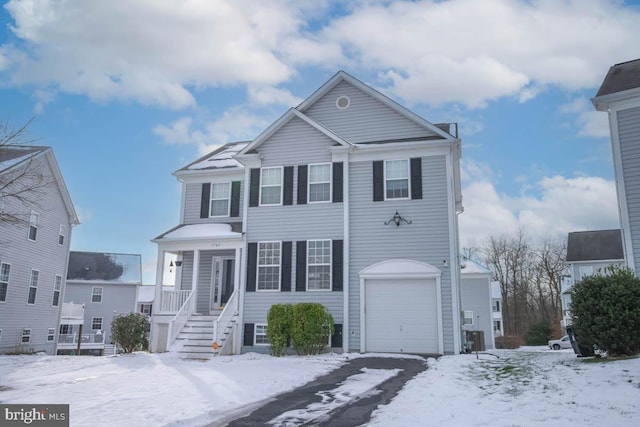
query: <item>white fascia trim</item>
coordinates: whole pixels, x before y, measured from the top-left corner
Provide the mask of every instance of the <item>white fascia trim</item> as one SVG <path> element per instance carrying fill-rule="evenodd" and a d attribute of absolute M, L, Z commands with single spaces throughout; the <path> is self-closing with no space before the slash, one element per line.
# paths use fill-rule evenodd
<path fill-rule="evenodd" d="M 450 250 L 449 257 L 449 267 L 451 284 L 453 335 L 453 348 L 454 354 L 462 350 L 461 336 L 462 332 L 459 318 L 461 293 L 460 284 L 460 264 L 458 242 L 457 213 L 455 196 L 454 169 L 452 164 L 455 160 L 449 150 L 446 160 L 447 188 L 447 193 L 449 197 L 448 214 Z"/>
<path fill-rule="evenodd" d="M 294 108 L 289 108 L 289 110 L 282 115 L 243 149 L 235 157 L 243 156 L 254 149 L 276 132 L 290 120 L 294 115 Z"/>
<path fill-rule="evenodd" d="M 623 91 L 609 94 L 598 97 L 595 97 L 591 99 L 593 106 L 599 111 L 606 111 L 609 109 L 618 108 L 622 105 L 629 103 L 633 105 L 634 104 L 640 103 L 640 88 L 634 88 Z"/>
<path fill-rule="evenodd" d="M 68 212 L 70 225 L 73 227 L 81 223 L 80 222 L 66 185 L 62 174 L 52 149 L 50 147 L 33 157 L 37 157 L 44 153 L 50 166 L 53 175 Z"/>
<path fill-rule="evenodd" d="M 183 181 L 181 181 L 181 197 L 180 218 L 180 224 L 184 224 L 186 203 L 186 183 Z"/>
<path fill-rule="evenodd" d="M 360 353 L 366 353 L 366 330 L 365 307 L 365 278 L 360 277 Z M 343 337 L 344 335 L 344 329 L 343 331 Z"/>
<path fill-rule="evenodd" d="M 302 120 L 331 139 L 337 142 L 341 145 L 347 147 L 353 146 L 352 144 L 339 136 L 309 117 L 299 111 L 294 109 L 293 114 Z"/>
<path fill-rule="evenodd" d="M 451 142 L 420 141 L 418 142 L 404 142 L 381 144 L 367 145 L 363 144 L 357 145 L 355 150 L 351 154 L 351 161 L 365 161 L 382 160 L 402 158 L 423 157 L 442 155 L 449 155 L 451 151 Z"/>
<path fill-rule="evenodd" d="M 622 160 L 617 119 L 617 110 L 609 110 L 609 119 L 612 147 L 612 153 L 614 165 L 615 182 L 618 200 L 618 207 L 622 232 L 624 255 L 628 267 L 635 271 L 635 266 L 634 255 L 632 245 L 630 221 L 629 217 L 626 191 L 623 174 Z"/>
<path fill-rule="evenodd" d="M 234 158 L 245 166 L 246 174 L 245 176 L 247 180 L 249 178 L 248 169 L 255 168 L 260 168 L 261 166 L 262 160 L 261 156 L 257 153 L 250 154 L 239 154 Z M 245 181 L 248 182 L 250 181 Z"/>
<path fill-rule="evenodd" d="M 215 180 L 222 181 L 221 178 L 230 177 L 226 180 L 231 180 L 231 177 L 243 178 L 244 172 L 244 168 L 228 168 L 226 169 L 216 169 L 175 173 L 174 174 L 180 182 L 189 183 L 198 183 Z"/>
<path fill-rule="evenodd" d="M 438 346 L 439 354 L 444 354 L 444 336 L 442 304 L 441 279 L 442 278 L 438 277 L 436 279 L 436 308 L 438 327 Z"/>
<path fill-rule="evenodd" d="M 349 176 L 349 155 L 347 151 L 337 152 L 332 152 L 332 161 L 343 161 L 343 201 L 342 205 L 343 209 L 343 331 L 342 335 L 343 339 L 343 353 L 349 353 L 349 347 L 350 327 L 349 318 L 349 306 L 350 280 L 349 271 L 350 259 L 349 255 L 350 251 L 350 229 L 349 227 L 350 221 Z"/>
<path fill-rule="evenodd" d="M 238 302 L 238 320 L 234 337 L 234 350 L 235 354 L 240 354 L 242 346 L 241 338 L 244 322 L 244 303 L 246 287 L 246 280 L 247 260 L 248 254 L 246 237 L 248 217 L 250 191 L 248 184 L 250 181 L 250 168 L 246 164 L 244 181 L 246 184 L 243 193 L 244 207 L 242 217 L 242 233 L 243 239 L 241 257 L 239 289 Z M 250 164 L 256 160 L 260 163 L 259 156 L 250 155 L 246 157 Z"/>

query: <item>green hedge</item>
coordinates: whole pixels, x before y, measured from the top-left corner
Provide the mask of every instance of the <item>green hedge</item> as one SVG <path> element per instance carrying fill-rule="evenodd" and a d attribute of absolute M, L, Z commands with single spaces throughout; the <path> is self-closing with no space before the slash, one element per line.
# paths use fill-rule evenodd
<path fill-rule="evenodd" d="M 317 354 L 324 350 L 334 332 L 334 323 L 333 318 L 326 308 L 321 303 L 299 303 L 295 304 L 276 304 L 271 306 L 267 318 L 267 333 L 270 343 L 272 356 L 284 356 L 291 341 L 295 350 L 299 355 Z"/>
<path fill-rule="evenodd" d="M 293 307 L 291 304 L 273 304 L 270 309 L 267 318 L 267 334 L 271 348 L 271 355 L 279 357 L 286 355 L 286 348 L 290 342 L 291 332 L 291 327 Z"/>

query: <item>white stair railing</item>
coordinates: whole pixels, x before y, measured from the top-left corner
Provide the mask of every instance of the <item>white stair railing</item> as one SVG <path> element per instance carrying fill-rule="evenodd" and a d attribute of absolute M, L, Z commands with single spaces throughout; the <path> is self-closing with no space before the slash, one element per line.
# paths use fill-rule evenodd
<path fill-rule="evenodd" d="M 176 338 L 188 320 L 191 314 L 193 314 L 195 310 L 195 303 L 194 292 L 188 291 L 179 291 L 182 292 L 189 292 L 188 296 L 176 314 L 169 323 L 168 332 L 167 348 L 169 348 L 174 342 Z"/>
<path fill-rule="evenodd" d="M 232 341 L 230 338 L 234 328 L 238 315 L 238 292 L 234 291 L 228 300 L 222 312 L 213 322 L 213 346 L 215 354 L 222 354 L 227 345 Z M 228 333 L 227 339 L 223 339 L 226 331 Z"/>
<path fill-rule="evenodd" d="M 164 291 L 164 289 L 161 293 L 161 298 L 160 305 L 158 313 L 177 313 L 183 307 L 185 303 L 192 293 L 192 291 L 188 290 Z"/>

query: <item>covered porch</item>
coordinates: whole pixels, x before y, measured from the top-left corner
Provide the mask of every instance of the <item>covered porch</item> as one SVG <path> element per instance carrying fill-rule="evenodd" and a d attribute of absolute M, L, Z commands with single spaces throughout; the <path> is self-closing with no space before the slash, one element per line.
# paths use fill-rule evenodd
<path fill-rule="evenodd" d="M 212 333 L 207 346 L 220 341 L 218 330 L 228 331 L 228 324 L 238 313 L 238 291 L 240 284 L 240 268 L 244 242 L 242 233 L 233 231 L 231 224 L 195 224 L 178 226 L 153 240 L 158 246 L 158 255 L 155 292 L 150 340 L 151 352 L 164 352 L 170 348 L 189 319 L 194 316 L 213 316 Z"/>

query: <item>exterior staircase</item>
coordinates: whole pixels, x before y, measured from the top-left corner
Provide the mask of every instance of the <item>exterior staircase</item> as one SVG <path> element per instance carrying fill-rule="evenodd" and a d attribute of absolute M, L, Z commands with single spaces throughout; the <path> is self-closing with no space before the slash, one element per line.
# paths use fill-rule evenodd
<path fill-rule="evenodd" d="M 213 321 L 219 317 L 222 310 L 213 310 L 208 315 L 196 314 L 192 314 L 178 335 L 170 351 L 177 353 L 181 358 L 190 359 L 208 360 L 218 354 L 228 354 L 229 349 L 225 349 L 225 343 L 231 338 L 231 334 L 236 322 L 236 317 L 235 315 L 224 331 L 221 331 L 221 336 L 218 342 L 219 349 L 224 351 L 214 351 L 212 346 L 214 330 Z"/>

